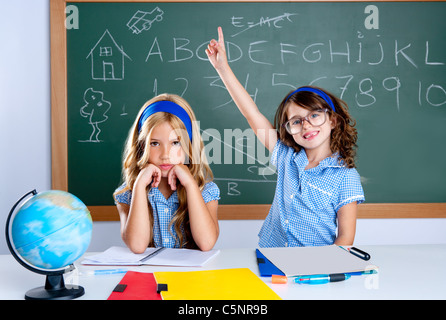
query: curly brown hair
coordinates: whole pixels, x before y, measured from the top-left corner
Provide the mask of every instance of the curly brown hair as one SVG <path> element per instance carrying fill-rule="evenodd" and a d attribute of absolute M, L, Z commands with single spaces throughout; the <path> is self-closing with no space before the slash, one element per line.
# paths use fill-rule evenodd
<path fill-rule="evenodd" d="M 276 113 L 274 121 L 274 125 L 279 135 L 279 139 L 285 144 L 293 148 L 298 152 L 303 148 L 295 142 L 293 138 L 282 125 L 287 121 L 287 110 L 291 102 L 299 106 L 308 110 L 313 111 L 327 108 L 330 119 L 334 121 L 336 125 L 331 132 L 330 147 L 332 153 L 339 152 L 339 161 L 344 163 L 347 168 L 355 168 L 355 160 L 357 145 L 357 131 L 355 128 L 356 122 L 351 116 L 348 111 L 347 103 L 323 89 L 316 87 L 309 87 L 325 92 L 331 99 L 335 107 L 336 112 L 334 112 L 325 100 L 316 93 L 308 91 L 301 91 L 294 93 L 292 91 L 288 93 L 279 106 Z"/>

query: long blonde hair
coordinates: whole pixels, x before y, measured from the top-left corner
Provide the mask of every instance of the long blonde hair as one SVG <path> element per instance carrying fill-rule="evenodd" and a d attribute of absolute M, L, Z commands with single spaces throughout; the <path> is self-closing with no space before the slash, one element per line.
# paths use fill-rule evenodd
<path fill-rule="evenodd" d="M 122 178 L 126 185 L 119 193 L 132 190 L 136 179 L 140 171 L 149 163 L 150 147 L 150 141 L 152 132 L 155 127 L 167 121 L 172 127 L 178 135 L 182 147 L 186 155 L 186 164 L 189 169 L 191 174 L 195 179 L 201 191 L 205 184 L 213 179 L 213 175 L 206 158 L 204 146 L 194 112 L 188 103 L 182 98 L 176 95 L 170 94 L 161 94 L 146 102 L 141 108 L 130 130 L 125 146 L 123 158 L 122 174 Z M 190 228 L 186 192 L 182 184 L 177 184 L 177 191 L 179 202 L 179 207 L 169 225 L 169 230 L 173 224 L 177 235 L 180 247 L 196 248 L 197 247 L 193 239 Z M 183 123 L 177 116 L 164 112 L 159 112 L 149 116 L 142 126 L 140 132 L 138 130 L 138 123 L 141 115 L 147 106 L 158 101 L 171 101 L 182 107 L 188 114 L 192 123 L 192 143 L 189 137 L 187 131 Z M 153 210 L 149 202 L 149 210 L 150 220 L 153 227 Z M 148 246 L 154 246 L 153 235 L 152 231 L 152 237 Z M 151 190 L 149 186 L 147 191 Z"/>

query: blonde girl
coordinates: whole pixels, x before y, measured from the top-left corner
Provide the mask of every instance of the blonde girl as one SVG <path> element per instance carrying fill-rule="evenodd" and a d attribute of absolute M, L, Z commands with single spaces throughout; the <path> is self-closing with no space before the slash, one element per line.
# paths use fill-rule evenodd
<path fill-rule="evenodd" d="M 205 156 L 204 147 L 194 113 L 188 103 L 178 95 L 162 94 L 146 102 L 142 107 L 129 133 L 125 148 L 123 160 L 123 184 L 115 191 L 114 196 L 121 222 L 121 236 L 126 245 L 135 253 L 141 253 L 148 247 L 198 248 L 204 251 L 212 249 L 219 235 L 217 212 L 220 191 L 216 184 L 212 182 L 213 176 Z"/>

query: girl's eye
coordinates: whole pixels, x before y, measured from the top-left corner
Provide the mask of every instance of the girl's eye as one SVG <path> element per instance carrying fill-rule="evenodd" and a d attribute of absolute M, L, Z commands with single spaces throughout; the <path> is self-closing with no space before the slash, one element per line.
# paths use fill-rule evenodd
<path fill-rule="evenodd" d="M 150 145 L 151 147 L 155 147 L 159 145 L 159 142 L 151 142 Z"/>
<path fill-rule="evenodd" d="M 175 146 L 180 146 L 180 141 L 178 140 L 176 140 L 172 142 L 172 145 Z"/>
<path fill-rule="evenodd" d="M 318 118 L 320 115 L 318 112 L 315 112 L 311 114 L 310 117 L 312 119 Z"/>
<path fill-rule="evenodd" d="M 301 125 L 302 121 L 301 119 L 297 119 L 293 121 L 292 121 L 291 125 L 295 126 L 296 125 Z"/>

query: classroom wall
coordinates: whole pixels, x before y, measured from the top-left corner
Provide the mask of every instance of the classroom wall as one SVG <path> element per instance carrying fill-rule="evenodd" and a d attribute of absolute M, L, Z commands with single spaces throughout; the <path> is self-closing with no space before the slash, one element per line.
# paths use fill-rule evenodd
<path fill-rule="evenodd" d="M 5 221 L 12 206 L 24 194 L 33 189 L 40 191 L 51 189 L 50 74 L 49 19 L 49 0 L 17 0 L 0 2 L 0 146 L 1 153 L 0 160 L 1 183 L 0 192 L 0 255 L 9 253 L 4 236 Z M 357 225 L 356 244 L 403 244 L 446 243 L 446 219 L 359 219 Z M 242 247 L 255 247 L 257 243 L 257 234 L 262 224 L 261 220 L 245 220 L 233 221 L 220 221 L 220 237 L 215 247 L 221 248 Z M 122 245 L 119 233 L 119 222 L 94 222 L 92 241 L 89 250 L 94 251 L 104 250 L 111 245 Z"/>

